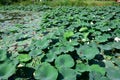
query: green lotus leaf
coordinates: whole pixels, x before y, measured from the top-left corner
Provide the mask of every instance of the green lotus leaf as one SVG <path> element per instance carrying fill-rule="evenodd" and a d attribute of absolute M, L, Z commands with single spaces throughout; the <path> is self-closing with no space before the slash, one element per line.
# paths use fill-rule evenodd
<path fill-rule="evenodd" d="M 86 71 L 90 71 L 90 66 L 82 63 L 76 65 L 76 70 L 81 73 Z"/>
<path fill-rule="evenodd" d="M 6 55 L 6 51 L 1 49 L 0 50 L 0 61 L 4 61 L 7 57 Z"/>
<path fill-rule="evenodd" d="M 83 38 L 81 39 L 84 41 L 88 41 L 88 38 L 87 38 L 89 34 L 89 32 L 86 32 L 82 33 Z"/>
<path fill-rule="evenodd" d="M 47 57 L 46 61 L 51 62 L 57 57 L 56 54 L 55 54 L 51 52 L 51 53 L 46 54 L 46 59 Z"/>
<path fill-rule="evenodd" d="M 105 76 L 100 74 L 100 73 L 92 71 L 92 72 L 89 73 L 89 80 L 111 80 L 109 78 L 105 77 L 103 77 Z"/>
<path fill-rule="evenodd" d="M 91 71 L 93 71 L 101 73 L 103 75 L 105 75 L 105 68 L 101 67 L 98 65 L 94 65 L 90 66 Z"/>
<path fill-rule="evenodd" d="M 120 49 L 120 42 L 114 42 L 112 45 L 113 48 Z"/>
<path fill-rule="evenodd" d="M 100 73 L 103 75 L 105 74 L 105 69 L 101 67 L 98 65 L 94 65 L 90 66 L 82 63 L 76 65 L 76 70 L 81 73 L 87 71 L 91 72 L 92 71 Z"/>
<path fill-rule="evenodd" d="M 6 61 L 2 63 L 0 63 L 0 79 L 2 80 L 6 80 L 15 73 L 16 69 L 16 64 L 18 63 L 14 63 L 11 61 L 7 61 L 9 60 Z"/>
<path fill-rule="evenodd" d="M 110 35 L 108 34 L 102 34 L 104 35 L 97 36 L 95 37 L 95 41 L 99 42 L 102 43 L 100 42 L 104 42 L 108 41 L 109 37 L 110 39 Z"/>
<path fill-rule="evenodd" d="M 39 66 L 34 73 L 34 75 L 35 79 L 42 80 L 57 80 L 58 73 L 56 69 L 48 63 L 45 62 L 39 65 Z"/>
<path fill-rule="evenodd" d="M 68 31 L 64 33 L 64 38 L 68 38 L 73 36 L 74 35 L 73 31 Z"/>
<path fill-rule="evenodd" d="M 115 30 L 114 33 L 117 37 L 120 37 L 120 32 L 119 28 Z"/>
<path fill-rule="evenodd" d="M 82 27 L 82 29 L 81 27 L 79 31 L 82 32 L 87 31 L 89 29 L 86 27 Z"/>
<path fill-rule="evenodd" d="M 104 27 L 100 27 L 100 29 L 102 32 L 109 31 L 110 27 L 108 26 L 102 26 Z"/>
<path fill-rule="evenodd" d="M 34 43 L 37 48 L 44 49 L 47 47 L 48 47 L 50 41 L 44 38 L 40 40 L 36 40 L 35 43 Z"/>
<path fill-rule="evenodd" d="M 26 62 L 32 59 L 31 58 L 28 54 L 19 54 L 17 57 L 17 59 L 21 62 Z"/>
<path fill-rule="evenodd" d="M 110 42 L 112 43 L 103 44 L 105 45 L 99 45 L 100 48 L 104 50 L 110 50 L 114 47 L 110 46 L 114 43 Z"/>
<path fill-rule="evenodd" d="M 70 51 L 74 51 L 74 47 L 69 44 L 65 46 L 61 46 L 60 48 L 62 52 L 66 53 Z"/>
<path fill-rule="evenodd" d="M 29 55 L 34 57 L 39 55 L 43 52 L 42 51 L 41 49 L 34 49 L 36 50 L 31 50 L 29 54 Z"/>
<path fill-rule="evenodd" d="M 93 46 L 83 45 L 85 46 L 81 46 L 78 50 L 77 48 L 77 53 L 79 56 L 80 57 L 84 59 L 89 59 L 89 60 L 94 58 L 96 54 L 99 54 L 99 51 L 97 47 Z"/>
<path fill-rule="evenodd" d="M 55 55 L 61 54 L 62 50 L 61 51 L 61 47 L 53 47 L 53 49 L 49 50 L 52 52 L 50 53 L 57 54 Z"/>
<path fill-rule="evenodd" d="M 70 55 L 66 54 L 62 55 L 60 55 L 60 56 L 56 58 L 55 62 L 55 66 L 58 68 L 65 67 L 69 67 L 67 68 L 74 66 L 74 61 Z"/>
<path fill-rule="evenodd" d="M 120 69 L 118 68 L 112 67 L 110 67 L 106 69 L 107 73 L 107 77 L 111 79 L 112 80 L 119 80 L 120 78 Z"/>
<path fill-rule="evenodd" d="M 62 52 L 66 53 L 70 51 L 74 51 L 74 46 L 79 44 L 78 43 L 78 42 L 74 40 L 67 41 L 65 40 L 61 40 L 61 42 L 56 44 L 59 46 L 59 50 Z"/>
<path fill-rule="evenodd" d="M 11 32 L 18 32 L 19 30 L 19 28 L 17 27 L 11 27 L 9 28 L 8 26 L 8 30 Z"/>
<path fill-rule="evenodd" d="M 111 61 L 105 60 L 104 62 L 106 66 L 106 68 L 109 67 L 115 67 L 114 63 Z M 119 60 L 118 59 L 118 61 L 119 61 Z"/>
<path fill-rule="evenodd" d="M 75 70 L 67 68 L 61 68 L 60 67 L 59 72 L 62 74 L 63 78 L 62 80 L 76 80 L 76 76 L 77 74 Z"/>
<path fill-rule="evenodd" d="M 113 63 L 117 64 L 117 67 L 118 65 L 120 69 L 120 58 L 116 58 L 112 60 L 115 62 Z"/>

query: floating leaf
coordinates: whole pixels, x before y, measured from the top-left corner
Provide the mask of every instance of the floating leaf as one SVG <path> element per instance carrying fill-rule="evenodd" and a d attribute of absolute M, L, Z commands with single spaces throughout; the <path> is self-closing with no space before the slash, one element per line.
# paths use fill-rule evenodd
<path fill-rule="evenodd" d="M 9 60 L 6 61 L 2 63 L 0 63 L 0 79 L 5 80 L 6 80 L 15 73 L 16 69 L 16 64 L 18 63 L 14 63 L 11 61 L 7 61 Z"/>
<path fill-rule="evenodd" d="M 68 38 L 73 36 L 74 35 L 73 31 L 69 31 L 64 33 L 64 38 Z"/>
<path fill-rule="evenodd" d="M 113 48 L 120 49 L 120 42 L 114 42 L 112 45 Z"/>
<path fill-rule="evenodd" d="M 28 54 L 19 54 L 17 57 L 17 59 L 21 62 L 26 62 L 32 59 L 31 58 Z"/>
<path fill-rule="evenodd" d="M 1 49 L 0 50 L 0 61 L 2 61 L 6 59 L 7 58 L 6 53 L 6 51 Z"/>
<path fill-rule="evenodd" d="M 65 53 L 69 52 L 70 51 L 74 51 L 74 47 L 69 44 L 65 46 L 60 46 L 61 51 Z"/>
<path fill-rule="evenodd" d="M 119 66 L 120 69 L 120 57 L 118 58 L 113 59 L 114 63 L 118 66 Z"/>
<path fill-rule="evenodd" d="M 104 35 L 97 36 L 95 37 L 95 41 L 100 42 L 104 42 L 109 41 L 107 40 L 111 37 L 110 36 L 109 34 L 102 34 Z"/>
<path fill-rule="evenodd" d="M 82 32 L 87 31 L 89 29 L 86 27 L 82 27 L 82 29 L 81 27 L 79 31 Z"/>
<path fill-rule="evenodd" d="M 114 43 L 106 43 L 108 44 L 100 45 L 99 46 L 100 48 L 104 50 L 110 50 L 114 47 L 110 46 Z"/>
<path fill-rule="evenodd" d="M 106 66 L 106 68 L 111 67 L 115 67 L 113 62 L 111 61 L 105 60 L 104 62 Z"/>
<path fill-rule="evenodd" d="M 118 68 L 112 67 L 110 67 L 106 69 L 107 73 L 107 77 L 111 79 L 112 80 L 119 80 L 120 78 L 120 69 Z"/>
<path fill-rule="evenodd" d="M 82 33 L 83 38 L 81 39 L 84 41 L 88 41 L 88 38 L 89 32 L 86 32 Z"/>
<path fill-rule="evenodd" d="M 103 76 L 105 73 L 105 68 L 101 67 L 98 65 L 94 65 L 90 66 L 91 71 L 93 71 L 101 73 Z"/>
<path fill-rule="evenodd" d="M 76 70 L 81 73 L 87 71 L 91 72 L 92 71 L 100 73 L 103 75 L 105 74 L 105 69 L 101 67 L 98 65 L 94 65 L 90 66 L 86 64 L 81 63 L 76 65 Z"/>
<path fill-rule="evenodd" d="M 96 72 L 93 71 L 89 73 L 89 78 L 90 76 L 89 80 L 111 80 L 109 78 L 105 77 L 99 73 L 97 72 Z"/>
<path fill-rule="evenodd" d="M 42 49 L 46 49 L 44 48 L 48 47 L 50 41 L 44 38 L 44 39 L 34 41 L 36 42 L 34 43 L 37 48 Z"/>
<path fill-rule="evenodd" d="M 62 74 L 63 78 L 62 80 L 76 80 L 76 75 L 77 75 L 75 70 L 67 68 L 61 68 L 60 67 L 59 72 Z"/>
<path fill-rule="evenodd" d="M 45 63 L 40 64 L 38 68 L 36 70 L 34 74 L 35 79 L 42 80 L 57 80 L 58 73 L 56 69 L 48 63 L 45 62 Z"/>
<path fill-rule="evenodd" d="M 56 58 L 55 62 L 55 66 L 58 68 L 65 67 L 69 67 L 67 68 L 74 66 L 74 61 L 70 55 L 66 54 L 62 55 L 60 55 L 60 56 Z"/>
<path fill-rule="evenodd" d="M 81 73 L 86 71 L 90 71 L 90 69 L 89 65 L 88 65 L 81 63 L 76 65 L 76 70 Z"/>
<path fill-rule="evenodd" d="M 42 53 L 41 49 L 34 49 L 36 50 L 32 50 L 29 54 L 29 55 L 34 57 L 40 55 Z"/>
<path fill-rule="evenodd" d="M 46 54 L 46 59 L 47 57 L 46 61 L 51 62 L 57 57 L 56 54 L 55 54 L 51 52 L 51 53 Z"/>
<path fill-rule="evenodd" d="M 86 59 L 93 59 L 97 53 L 98 55 L 99 53 L 99 51 L 97 47 L 93 46 L 83 45 L 85 46 L 81 46 L 77 51 L 77 55 L 78 53 L 79 57 Z"/>

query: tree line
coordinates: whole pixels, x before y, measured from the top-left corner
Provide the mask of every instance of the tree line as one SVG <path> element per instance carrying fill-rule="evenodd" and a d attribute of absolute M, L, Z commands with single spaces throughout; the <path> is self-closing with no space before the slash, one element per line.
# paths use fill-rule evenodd
<path fill-rule="evenodd" d="M 0 4 L 4 5 L 8 5 L 16 2 L 27 1 L 25 0 L 0 0 Z"/>

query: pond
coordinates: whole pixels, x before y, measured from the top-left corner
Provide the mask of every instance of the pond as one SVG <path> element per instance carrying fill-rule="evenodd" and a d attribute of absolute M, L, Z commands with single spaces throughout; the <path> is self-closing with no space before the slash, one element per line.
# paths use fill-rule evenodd
<path fill-rule="evenodd" d="M 17 24 L 21 24 L 26 26 L 30 25 L 28 26 L 39 26 L 39 24 L 41 20 L 41 12 L 37 12 L 23 11 L 2 11 L 4 12 L 0 12 L 0 28 L 4 27 L 8 27 L 11 26 L 9 27 L 16 25 Z"/>

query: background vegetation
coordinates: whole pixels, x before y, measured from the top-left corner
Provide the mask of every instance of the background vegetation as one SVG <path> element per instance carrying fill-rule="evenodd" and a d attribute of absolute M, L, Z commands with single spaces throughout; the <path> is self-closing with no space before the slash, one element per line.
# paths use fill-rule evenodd
<path fill-rule="evenodd" d="M 105 5 L 113 5 L 115 2 L 115 0 L 0 0 L 0 4 L 4 5 L 15 4 L 16 4 L 16 3 L 21 5 L 32 4 L 34 3 L 35 4 L 45 5 L 54 6 L 66 5 L 73 6 L 83 6 L 84 4 L 84 6 L 88 5 L 92 5 L 92 6 L 96 5 L 100 6 Z"/>

